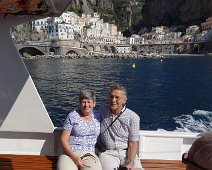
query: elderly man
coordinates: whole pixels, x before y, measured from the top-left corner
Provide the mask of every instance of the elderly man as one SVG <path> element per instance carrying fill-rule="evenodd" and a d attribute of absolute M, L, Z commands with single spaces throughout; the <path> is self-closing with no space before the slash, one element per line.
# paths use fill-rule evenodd
<path fill-rule="evenodd" d="M 126 107 L 127 96 L 127 92 L 125 88 L 118 85 L 114 85 L 110 90 L 108 96 L 109 102 L 109 106 L 105 106 L 100 109 L 102 115 L 101 126 L 101 130 L 97 146 L 102 146 L 97 148 L 99 151 L 99 157 L 102 165 L 103 170 L 117 170 L 123 168 L 127 170 L 141 170 L 142 168 L 140 161 L 136 155 L 138 147 L 140 118 L 136 113 Z"/>

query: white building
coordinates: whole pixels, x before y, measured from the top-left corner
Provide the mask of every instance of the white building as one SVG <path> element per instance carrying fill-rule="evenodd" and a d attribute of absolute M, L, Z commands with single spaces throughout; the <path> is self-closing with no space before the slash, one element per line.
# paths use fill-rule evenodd
<path fill-rule="evenodd" d="M 203 31 L 212 29 L 212 17 L 210 17 L 206 19 L 206 22 L 201 23 L 201 27 Z"/>
<path fill-rule="evenodd" d="M 132 44 L 137 45 L 144 44 L 144 38 L 139 36 L 140 35 L 134 35 L 136 34 L 132 35 L 131 37 L 127 38 L 127 39 L 126 43 L 129 44 L 134 45 Z"/>
<path fill-rule="evenodd" d="M 200 28 L 198 27 L 200 26 L 194 25 L 193 26 L 189 26 L 186 30 L 186 34 L 189 35 L 193 35 L 197 33 L 199 33 Z"/>
<path fill-rule="evenodd" d="M 40 19 L 35 21 L 33 21 L 32 25 L 33 29 L 35 29 L 39 32 L 40 32 L 47 29 L 48 27 L 47 19 L 45 17 L 44 19 Z"/>
<path fill-rule="evenodd" d="M 66 12 L 68 13 L 64 13 L 59 17 L 49 17 L 42 19 L 38 19 L 40 20 L 33 21 L 33 29 L 35 29 L 39 32 L 46 32 L 48 35 L 49 39 L 54 39 L 69 40 L 73 40 L 77 34 L 82 34 L 83 30 L 83 28 L 78 22 L 80 17 L 75 14 L 76 13 L 70 12 Z"/>
<path fill-rule="evenodd" d="M 117 26 L 113 24 L 105 23 L 103 21 L 97 13 L 94 13 L 93 17 L 89 15 L 82 14 L 81 18 L 74 13 L 72 12 L 65 12 L 67 13 L 63 13 L 60 17 L 50 17 L 34 21 L 33 22 L 33 29 L 35 29 L 39 32 L 45 33 L 48 34 L 48 38 L 51 39 L 69 40 L 80 39 L 85 42 L 95 42 L 109 44 L 113 44 L 117 43 L 119 44 L 122 42 L 123 36 L 120 32 L 117 31 Z"/>
<path fill-rule="evenodd" d="M 128 45 L 120 45 L 122 44 L 116 46 L 117 53 L 124 53 L 127 54 L 125 53 L 129 54 L 130 52 L 130 46 Z"/>

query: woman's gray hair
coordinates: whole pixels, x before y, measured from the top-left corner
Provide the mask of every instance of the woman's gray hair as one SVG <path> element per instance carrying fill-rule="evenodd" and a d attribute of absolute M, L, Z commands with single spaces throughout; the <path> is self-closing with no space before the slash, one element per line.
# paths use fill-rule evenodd
<path fill-rule="evenodd" d="M 86 90 L 81 90 L 80 92 L 79 99 L 80 103 L 83 99 L 87 99 L 95 101 L 96 99 L 95 93 L 89 89 L 84 89 Z"/>

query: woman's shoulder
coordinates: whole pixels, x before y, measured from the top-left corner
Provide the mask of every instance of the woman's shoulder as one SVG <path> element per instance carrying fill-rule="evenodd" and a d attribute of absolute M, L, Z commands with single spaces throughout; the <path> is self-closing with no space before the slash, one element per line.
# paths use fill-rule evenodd
<path fill-rule="evenodd" d="M 73 111 L 69 113 L 68 114 L 64 122 L 63 127 L 65 130 L 71 131 L 73 124 L 75 124 L 76 121 L 77 123 L 77 112 L 75 111 Z"/>
<path fill-rule="evenodd" d="M 76 110 L 74 111 L 70 111 L 72 112 L 68 113 L 67 118 L 75 118 L 79 116 L 78 112 Z"/>

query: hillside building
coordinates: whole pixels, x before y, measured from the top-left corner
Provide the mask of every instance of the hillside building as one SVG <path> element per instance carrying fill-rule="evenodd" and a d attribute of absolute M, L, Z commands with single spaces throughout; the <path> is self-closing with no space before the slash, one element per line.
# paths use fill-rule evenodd
<path fill-rule="evenodd" d="M 84 42 L 91 42 L 95 41 L 95 42 L 108 44 L 115 43 L 120 43 L 123 36 L 117 29 L 117 26 L 113 24 L 105 23 L 103 21 L 97 13 L 93 13 L 95 14 L 93 16 L 84 14 L 83 13 L 81 17 L 77 16 L 74 12 L 65 12 L 59 17 L 50 17 L 38 20 L 32 22 L 32 26 L 37 32 L 42 33 L 46 33 L 48 38 L 48 39 L 65 40 L 80 40 Z"/>
<path fill-rule="evenodd" d="M 202 31 L 206 31 L 207 30 L 212 29 L 212 17 L 208 17 L 210 18 L 206 19 L 206 22 L 201 23 L 201 27 Z"/>

